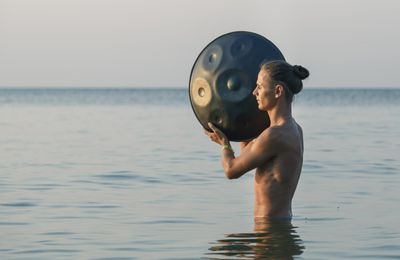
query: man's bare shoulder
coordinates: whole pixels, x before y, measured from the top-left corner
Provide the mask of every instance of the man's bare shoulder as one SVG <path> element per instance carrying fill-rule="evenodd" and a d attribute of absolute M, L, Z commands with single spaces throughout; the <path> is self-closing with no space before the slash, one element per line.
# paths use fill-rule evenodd
<path fill-rule="evenodd" d="M 278 127 L 270 127 L 266 129 L 254 140 L 254 148 L 263 149 L 268 149 L 272 147 L 272 148 L 277 149 L 280 145 L 283 140 L 284 140 L 284 136 L 285 134 L 282 128 Z"/>
<path fill-rule="evenodd" d="M 256 140 L 257 142 L 256 146 L 260 147 L 277 149 L 281 148 L 283 149 L 291 143 L 300 136 L 302 138 L 302 130 L 300 126 L 296 123 L 290 125 L 288 124 L 280 126 L 276 126 L 270 127 L 264 130 L 259 136 Z"/>
<path fill-rule="evenodd" d="M 270 127 L 266 129 L 260 134 L 258 139 L 262 142 L 273 142 L 280 141 L 287 133 L 286 134 L 287 130 L 284 127 L 280 126 L 273 126 L 275 127 Z"/>

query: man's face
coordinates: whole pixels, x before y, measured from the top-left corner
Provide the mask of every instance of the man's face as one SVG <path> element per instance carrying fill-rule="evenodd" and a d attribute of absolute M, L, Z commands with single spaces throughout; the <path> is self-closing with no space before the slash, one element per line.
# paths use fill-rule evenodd
<path fill-rule="evenodd" d="M 271 83 L 272 82 L 267 70 L 261 69 L 258 75 L 256 86 L 256 87 L 253 92 L 253 94 L 256 98 L 258 105 L 258 109 L 263 111 L 267 111 L 275 105 L 276 101 L 275 97 L 274 88 L 272 88 Z"/>

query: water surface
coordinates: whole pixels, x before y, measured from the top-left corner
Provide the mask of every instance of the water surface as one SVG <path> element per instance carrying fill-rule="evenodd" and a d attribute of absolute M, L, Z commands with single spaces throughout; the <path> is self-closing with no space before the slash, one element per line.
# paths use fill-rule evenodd
<path fill-rule="evenodd" d="M 0 94 L 0 144 L 2 148 L 0 159 L 0 258 L 5 259 L 265 259 L 281 258 L 312 259 L 400 259 L 399 199 L 400 175 L 400 90 L 306 90 L 298 96 L 293 107 L 294 117 L 303 126 L 305 142 L 305 159 L 302 175 L 293 202 L 294 220 L 286 224 L 274 224 L 262 231 L 255 231 L 252 223 L 253 171 L 234 181 L 225 180 L 219 161 L 219 148 L 206 138 L 190 107 L 186 90 L 89 89 L 1 89 Z"/>

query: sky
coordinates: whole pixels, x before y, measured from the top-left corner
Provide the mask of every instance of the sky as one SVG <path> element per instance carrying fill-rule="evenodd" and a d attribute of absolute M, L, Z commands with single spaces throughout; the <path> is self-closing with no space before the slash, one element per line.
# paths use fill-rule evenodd
<path fill-rule="evenodd" d="M 303 83 L 309 88 L 400 88 L 399 66 L 400 54 L 400 1 L 394 0 L 254 0 L 247 1 L 223 0 L 36 0 L 0 0 L 0 87 L 136 87 L 147 88 L 170 87 L 187 88 L 192 66 L 198 55 L 207 44 L 222 34 L 234 31 L 251 31 L 262 35 L 272 41 L 281 51 L 289 63 L 302 65 L 310 70 L 310 78 Z"/>

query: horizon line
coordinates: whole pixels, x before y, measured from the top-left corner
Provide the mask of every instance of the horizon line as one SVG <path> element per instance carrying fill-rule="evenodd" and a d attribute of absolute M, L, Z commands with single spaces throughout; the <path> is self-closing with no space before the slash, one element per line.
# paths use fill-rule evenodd
<path fill-rule="evenodd" d="M 188 87 L 178 86 L 179 87 L 167 86 L 162 87 L 160 86 L 140 86 L 142 87 L 136 86 L 52 86 L 54 87 L 46 86 L 0 86 L 0 90 L 69 90 L 67 89 L 76 90 L 82 90 L 86 89 L 91 90 L 102 90 L 100 89 L 109 90 L 113 89 L 118 90 L 188 90 Z M 395 86 L 381 87 L 374 87 L 350 86 L 346 87 L 342 86 L 331 87 L 333 86 L 320 86 L 322 87 L 315 86 L 307 87 L 303 88 L 303 91 L 308 89 L 323 90 L 384 90 L 395 90 L 399 89 L 400 91 L 400 86 L 394 87 Z"/>

